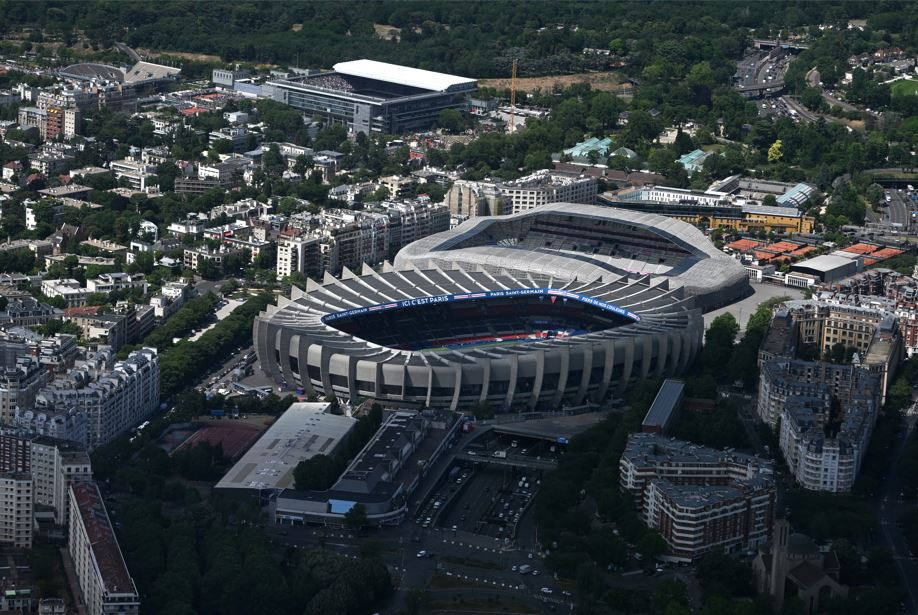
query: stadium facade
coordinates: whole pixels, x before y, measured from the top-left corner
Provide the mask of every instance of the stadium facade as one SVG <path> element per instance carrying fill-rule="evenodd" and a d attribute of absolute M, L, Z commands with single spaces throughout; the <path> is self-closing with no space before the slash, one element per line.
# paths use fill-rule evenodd
<path fill-rule="evenodd" d="M 472 79 L 363 59 L 335 64 L 332 71 L 266 82 L 262 89 L 264 95 L 298 109 L 312 116 L 319 116 L 331 123 L 345 124 L 351 132 L 401 134 L 414 130 L 427 130 L 434 124 L 443 109 L 464 107 L 466 96 L 477 88 L 477 82 Z"/>
<path fill-rule="evenodd" d="M 485 400 L 495 407 L 533 408 L 596 402 L 621 393 L 633 381 L 677 375 L 691 363 L 701 346 L 703 331 L 702 310 L 732 301 L 750 290 L 743 266 L 717 250 L 696 227 L 660 216 L 604 207 L 567 203 L 547 205 L 509 216 L 476 219 L 408 245 L 378 272 L 365 266 L 360 276 L 346 269 L 339 280 L 327 275 L 321 284 L 313 281 L 259 315 L 254 324 L 255 346 L 263 369 L 277 382 L 304 392 L 348 398 L 368 397 L 405 406 L 457 408 Z"/>

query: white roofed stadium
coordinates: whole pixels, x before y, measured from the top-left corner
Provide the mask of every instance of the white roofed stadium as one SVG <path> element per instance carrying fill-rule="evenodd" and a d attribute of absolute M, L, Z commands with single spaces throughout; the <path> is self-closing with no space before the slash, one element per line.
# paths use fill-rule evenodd
<path fill-rule="evenodd" d="M 450 231 L 436 234 L 410 244 L 379 272 L 365 266 L 360 275 L 346 269 L 339 280 L 327 275 L 323 283 L 311 282 L 260 315 L 253 324 L 256 348 L 262 368 L 279 383 L 311 393 L 349 398 L 366 397 L 408 406 L 457 408 L 483 400 L 495 407 L 544 407 L 599 401 L 620 393 L 634 380 L 675 375 L 691 362 L 700 348 L 704 329 L 700 309 L 728 303 L 750 291 L 743 266 L 715 249 L 699 230 L 686 223 L 656 215 L 588 205 L 552 204 L 509 216 L 473 219 Z"/>
<path fill-rule="evenodd" d="M 465 96 L 476 89 L 478 83 L 473 79 L 370 60 L 363 59 L 335 64 L 333 70 L 266 82 L 263 89 L 267 96 L 301 110 L 308 115 L 318 115 L 330 123 L 345 124 L 351 132 L 400 134 L 414 130 L 427 130 L 434 124 L 442 110 L 449 108 L 460 108 L 466 105 Z"/>

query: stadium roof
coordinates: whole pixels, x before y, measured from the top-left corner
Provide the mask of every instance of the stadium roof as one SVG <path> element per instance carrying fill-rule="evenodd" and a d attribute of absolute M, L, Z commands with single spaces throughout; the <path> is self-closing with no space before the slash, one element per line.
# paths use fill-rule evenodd
<path fill-rule="evenodd" d="M 488 270 L 504 269 L 543 275 L 566 280 L 591 280 L 631 275 L 651 275 L 658 280 L 667 278 L 683 286 L 693 295 L 719 295 L 738 284 L 745 288 L 745 270 L 739 263 L 716 248 L 699 229 L 688 223 L 661 215 L 611 207 L 568 203 L 552 203 L 510 215 L 473 218 L 448 231 L 424 237 L 403 248 L 396 256 L 393 265 L 398 269 L 425 265 L 448 259 L 454 267 L 467 268 L 480 266 Z M 687 256 L 677 265 L 660 265 L 655 257 L 647 261 L 558 250 L 522 250 L 503 242 L 458 248 L 460 244 L 491 232 L 512 236 L 516 231 L 513 225 L 524 223 L 527 219 L 548 215 L 570 216 L 586 229 L 600 221 L 614 222 L 648 232 L 685 250 Z"/>
<path fill-rule="evenodd" d="M 338 63 L 333 66 L 335 72 L 345 75 L 366 78 L 395 83 L 406 86 L 435 91 L 445 91 L 462 85 L 469 89 L 475 86 L 476 80 L 457 76 L 371 60 L 362 59 L 358 60 Z"/>
<path fill-rule="evenodd" d="M 278 418 L 264 434 L 221 479 L 215 487 L 225 489 L 248 489 L 261 490 L 293 487 L 293 472 L 298 463 L 320 454 L 332 455 L 338 445 L 356 423 L 356 419 L 325 413 L 330 404 L 326 402 L 310 403 L 293 403 L 288 410 Z"/>
<path fill-rule="evenodd" d="M 181 69 L 143 61 L 140 61 L 127 71 L 124 75 L 124 81 L 130 83 L 170 78 L 177 76 L 181 71 Z"/>

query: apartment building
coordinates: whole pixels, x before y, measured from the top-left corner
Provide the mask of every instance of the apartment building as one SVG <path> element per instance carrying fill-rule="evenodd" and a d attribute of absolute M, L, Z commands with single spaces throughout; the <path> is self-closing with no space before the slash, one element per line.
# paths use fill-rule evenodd
<path fill-rule="evenodd" d="M 775 493 L 772 464 L 762 459 L 729 451 L 719 451 L 650 433 L 635 433 L 630 436 L 619 466 L 621 489 L 631 494 L 645 523 L 660 532 L 672 556 L 684 560 L 693 560 L 710 551 L 718 551 L 754 548 L 767 541 L 774 517 Z"/>
<path fill-rule="evenodd" d="M 69 524 L 69 500 L 68 493 L 70 485 L 92 480 L 92 469 L 90 459 L 85 449 L 74 442 L 43 436 L 32 439 L 30 443 L 31 455 L 31 467 L 30 472 L 33 482 L 33 504 L 49 507 L 53 510 L 55 524 L 67 527 Z"/>
<path fill-rule="evenodd" d="M 27 355 L 17 358 L 14 366 L 0 369 L 0 422 L 9 424 L 13 419 L 17 408 L 27 408 L 32 406 L 40 389 L 50 380 L 50 375 L 42 369 L 39 362 L 34 358 Z"/>
<path fill-rule="evenodd" d="M 91 449 L 105 444 L 149 417 L 159 404 L 159 363 L 156 350 L 152 348 L 143 348 L 130 353 L 127 359 L 115 364 L 111 370 L 106 369 L 104 364 L 90 367 L 83 365 L 70 371 L 65 377 L 61 377 L 42 389 L 37 398 L 41 407 L 75 408 L 86 415 L 88 430 L 88 440 L 85 444 Z"/>
<path fill-rule="evenodd" d="M 365 263 L 375 264 L 385 260 L 389 252 L 389 218 L 385 214 L 369 212 L 353 212 L 346 210 L 330 210 L 326 209 L 319 219 L 323 260 L 323 269 L 335 275 L 339 274 L 343 268 L 357 269 Z"/>
<path fill-rule="evenodd" d="M 86 415 L 76 407 L 62 407 L 48 406 L 43 398 L 39 397 L 34 408 L 24 409 L 18 408 L 11 424 L 16 428 L 34 436 L 43 436 L 51 438 L 85 444 L 88 440 L 88 429 Z"/>
<path fill-rule="evenodd" d="M 667 544 L 671 555 L 684 560 L 695 560 L 707 552 L 754 548 L 768 541 L 775 502 L 775 489 L 771 482 L 763 478 L 754 478 L 749 480 L 726 485 L 678 485 L 666 480 L 652 480 L 648 487 L 645 502 L 644 521 L 648 526 L 657 529 Z"/>
<path fill-rule="evenodd" d="M 296 214 L 290 217 L 288 229 L 278 242 L 278 275 L 282 277 L 296 270 L 317 277 L 327 271 L 337 276 L 344 267 L 356 271 L 365 264 L 375 265 L 393 257 L 405 245 L 428 235 L 449 229 L 450 219 L 447 206 L 430 204 L 429 198 L 384 202 L 362 211 L 327 209 L 318 214 Z M 322 261 L 316 261 L 316 246 L 312 242 L 313 237 L 318 239 L 318 252 Z"/>
<path fill-rule="evenodd" d="M 880 377 L 880 403 L 884 402 L 888 388 L 904 355 L 904 346 L 896 314 L 883 308 L 855 305 L 846 301 L 799 300 L 787 302 L 775 312 L 770 329 L 759 351 L 759 367 L 766 361 L 775 358 L 795 358 L 802 352 L 826 357 L 838 345 L 853 350 L 857 356 L 857 362 Z M 772 423 L 773 417 L 762 416 L 763 420 Z"/>
<path fill-rule="evenodd" d="M 151 181 L 156 178 L 156 165 L 147 163 L 140 159 L 131 157 L 123 159 L 111 161 L 110 168 L 119 182 L 125 182 L 131 189 L 139 191 L 147 191 L 148 186 L 152 185 Z"/>
<path fill-rule="evenodd" d="M 449 230 L 450 224 L 450 214 L 447 206 L 432 204 L 429 199 L 422 199 L 383 203 L 370 210 L 386 213 L 389 217 L 389 248 L 388 259 L 394 258 L 396 253 L 405 246 L 417 240 L 432 234 Z"/>
<path fill-rule="evenodd" d="M 32 545 L 33 503 L 32 498 L 32 479 L 30 474 L 23 472 L 2 472 L 0 476 L 0 543 L 9 546 L 20 549 L 30 549 Z"/>
<path fill-rule="evenodd" d="M 221 245 L 219 249 L 213 250 L 205 246 L 186 248 L 183 253 L 183 263 L 185 267 L 200 272 L 200 268 L 204 262 L 209 262 L 213 263 L 217 270 L 222 272 L 225 266 L 227 257 L 231 255 L 239 255 L 243 254 L 243 250 L 238 248 L 232 248 Z"/>
<path fill-rule="evenodd" d="M 80 282 L 74 279 L 48 279 L 41 282 L 41 293 L 50 298 L 61 297 L 65 302 L 68 307 L 80 307 L 86 305 L 86 298 L 89 293 L 86 289 L 81 286 Z"/>
<path fill-rule="evenodd" d="M 140 613 L 140 601 L 138 592 L 128 570 L 97 484 L 91 482 L 72 483 L 69 490 L 70 514 L 68 549 L 88 615 L 99 615 L 116 613 L 120 615 L 131 615 Z"/>
<path fill-rule="evenodd" d="M 451 214 L 468 217 L 499 215 L 524 211 L 549 203 L 563 202 L 593 204 L 597 197 L 597 183 L 595 178 L 556 171 L 542 170 L 531 175 L 507 182 L 456 180 L 446 196 L 446 203 Z"/>
<path fill-rule="evenodd" d="M 19 432 L 4 427 L 0 434 L 0 472 L 10 472 L 19 473 L 30 472 L 31 464 L 31 447 L 29 439 L 22 436 Z"/>
<path fill-rule="evenodd" d="M 595 178 L 545 170 L 541 170 L 528 176 L 502 184 L 501 193 L 510 201 L 512 213 L 530 210 L 541 205 L 560 202 L 594 204 L 597 196 L 597 183 Z"/>
<path fill-rule="evenodd" d="M 282 235 L 277 242 L 276 274 L 279 279 L 289 276 L 295 272 L 301 273 L 309 277 L 319 278 L 322 274 L 322 254 L 319 236 L 286 236 Z"/>
<path fill-rule="evenodd" d="M 132 290 L 137 289 L 145 294 L 147 292 L 148 284 L 143 274 L 139 273 L 135 274 L 131 274 L 119 272 L 101 274 L 96 278 L 90 279 L 86 281 L 86 287 L 87 291 L 95 293 L 110 293 L 116 291 Z"/>
<path fill-rule="evenodd" d="M 771 425 L 780 424 L 780 449 L 791 473 L 799 484 L 807 489 L 838 493 L 850 491 L 858 474 L 880 406 L 880 376 L 861 365 L 840 365 L 784 359 L 771 359 L 762 365 L 757 409 L 760 419 Z"/>

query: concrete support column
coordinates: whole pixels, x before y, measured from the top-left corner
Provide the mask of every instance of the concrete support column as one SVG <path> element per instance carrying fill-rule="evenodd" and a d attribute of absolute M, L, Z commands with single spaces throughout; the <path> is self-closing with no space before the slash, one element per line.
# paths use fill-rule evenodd
<path fill-rule="evenodd" d="M 574 400 L 574 405 L 580 405 L 583 401 L 588 390 L 592 368 L 593 356 L 593 345 L 581 345 L 580 350 L 583 355 L 583 367 L 579 389 Z"/>
<path fill-rule="evenodd" d="M 556 392 L 552 400 L 552 404 L 556 407 L 560 406 L 567 384 L 570 361 L 570 346 L 565 346 L 560 349 L 560 369 Z"/>
<path fill-rule="evenodd" d="M 606 343 L 604 346 L 604 362 L 602 379 L 596 395 L 596 401 L 604 399 L 609 389 L 614 368 L 615 356 L 615 352 L 614 343 Z"/>
<path fill-rule="evenodd" d="M 505 399 L 504 406 L 509 408 L 512 404 L 515 392 L 516 384 L 518 376 L 518 355 L 511 355 L 509 358 L 510 373 L 508 390 Z"/>
<path fill-rule="evenodd" d="M 545 356 L 544 350 L 540 350 L 534 353 L 536 364 L 536 373 L 533 388 L 529 402 L 529 408 L 534 409 L 538 402 L 541 392 L 542 385 L 544 378 Z"/>

